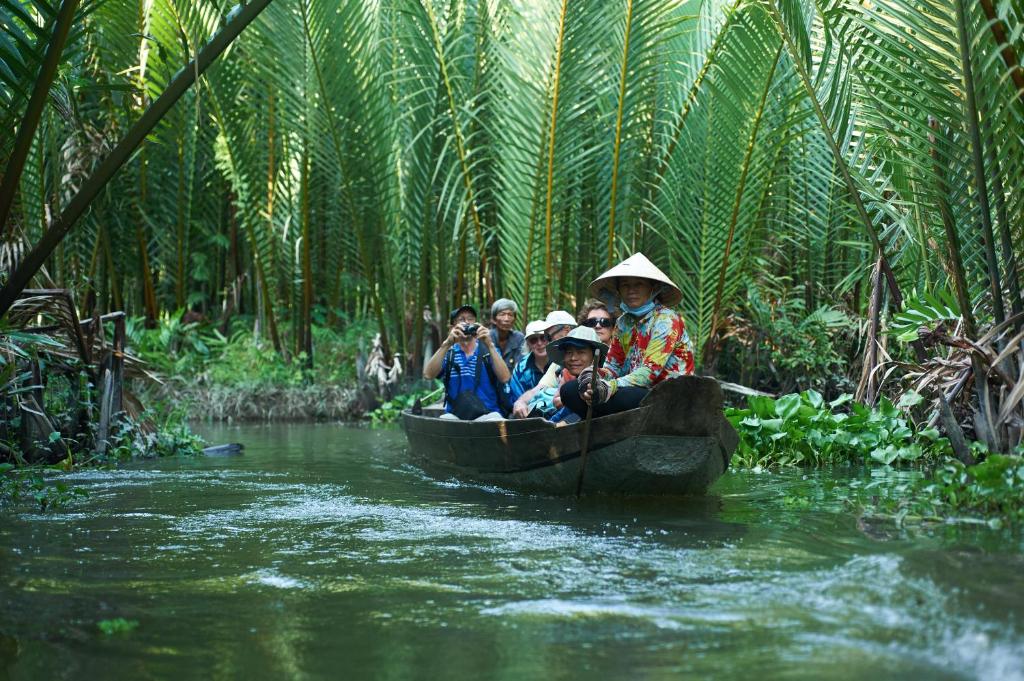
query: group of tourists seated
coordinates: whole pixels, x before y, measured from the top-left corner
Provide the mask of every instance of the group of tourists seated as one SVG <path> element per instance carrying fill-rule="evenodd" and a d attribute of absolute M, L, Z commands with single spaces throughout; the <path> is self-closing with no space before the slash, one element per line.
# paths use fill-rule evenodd
<path fill-rule="evenodd" d="M 562 425 L 585 419 L 589 408 L 594 418 L 635 408 L 654 385 L 669 378 L 694 373 L 693 349 L 681 314 L 674 309 L 682 297 L 680 289 L 644 255 L 637 253 L 596 278 L 589 288 L 590 299 L 586 301 L 577 318 L 565 310 L 552 310 L 545 319 L 528 322 L 523 333 L 515 329 L 519 308 L 513 300 L 499 298 L 490 308 L 490 325 L 480 324 L 476 308 L 464 304 L 450 312 L 450 333 L 423 367 L 425 379 L 442 378 L 445 388 L 445 412 L 440 418 L 484 421 L 541 417 Z"/>

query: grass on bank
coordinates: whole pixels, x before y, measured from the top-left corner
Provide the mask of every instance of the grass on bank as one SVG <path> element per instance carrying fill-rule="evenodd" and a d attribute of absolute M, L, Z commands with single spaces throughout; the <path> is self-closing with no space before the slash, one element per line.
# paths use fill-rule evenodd
<path fill-rule="evenodd" d="M 382 404 L 376 409 L 369 413 L 372 425 L 380 425 L 395 422 L 403 411 L 412 407 L 419 399 L 423 405 L 429 405 L 443 398 L 444 392 L 443 384 L 438 378 L 428 382 L 426 387 L 416 389 L 398 396 Z"/>

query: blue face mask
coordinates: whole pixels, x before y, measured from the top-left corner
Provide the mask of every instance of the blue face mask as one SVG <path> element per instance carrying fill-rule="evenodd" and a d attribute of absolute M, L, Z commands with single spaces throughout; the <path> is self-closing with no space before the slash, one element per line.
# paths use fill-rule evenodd
<path fill-rule="evenodd" d="M 653 310 L 656 304 L 654 295 L 644 304 L 635 308 L 630 307 L 624 302 L 620 302 L 619 308 L 625 313 L 640 317 L 645 316 Z"/>
<path fill-rule="evenodd" d="M 634 308 L 629 307 L 625 302 L 620 302 L 619 307 L 625 313 L 640 317 L 644 317 L 653 310 L 656 304 L 656 300 L 663 290 L 664 286 L 659 286 L 654 289 L 651 296 L 646 303 L 638 307 Z"/>

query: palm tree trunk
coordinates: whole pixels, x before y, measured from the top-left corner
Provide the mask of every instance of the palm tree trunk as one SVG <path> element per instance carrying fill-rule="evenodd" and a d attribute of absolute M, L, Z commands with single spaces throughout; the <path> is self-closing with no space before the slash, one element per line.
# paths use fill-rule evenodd
<path fill-rule="evenodd" d="M 837 141 L 816 93 L 814 83 L 801 59 L 801 53 L 779 9 L 779 0 L 771 0 L 768 4 L 767 8 L 786 46 L 791 58 L 791 62 L 803 87 L 834 158 L 835 164 L 848 189 L 849 197 L 855 208 L 859 221 L 875 250 L 876 257 L 880 258 L 882 271 L 886 279 L 896 309 L 902 308 L 903 297 L 883 246 L 868 214 L 859 190 Z"/>
<path fill-rule="evenodd" d="M 647 193 L 647 205 L 652 205 L 661 185 L 661 181 L 667 176 L 670 162 L 679 142 L 690 112 L 695 104 L 704 80 L 715 64 L 719 52 L 727 43 L 726 38 L 734 22 L 739 20 L 742 14 L 738 9 L 743 0 L 733 0 L 732 4 L 725 13 L 726 19 L 715 36 L 711 46 L 704 56 L 704 61 L 687 94 L 682 109 L 672 125 L 672 131 L 669 142 L 660 158 L 657 169 Z M 640 221 L 644 223 L 645 213 L 641 212 Z"/>
<path fill-rule="evenodd" d="M 1013 247 L 1012 239 L 1006 205 L 1005 189 L 1002 182 L 1002 173 L 993 149 L 994 144 L 990 143 L 986 147 L 986 154 L 989 166 L 993 172 L 993 191 L 995 207 L 995 213 L 999 227 L 999 236 L 1001 244 L 1001 252 L 1004 271 L 1004 277 L 1008 285 L 1010 298 L 1011 312 L 1013 316 L 1018 316 L 1024 311 L 1017 262 Z M 1018 320 L 1014 326 L 1019 332 L 1024 326 L 1024 321 Z"/>
<path fill-rule="evenodd" d="M 311 237 L 310 176 L 310 160 L 307 140 L 302 159 L 301 193 L 302 227 L 302 297 L 297 334 L 297 354 L 306 353 L 305 368 L 309 370 L 313 368 L 312 328 L 311 313 L 313 294 L 313 288 L 311 258 Z"/>
<path fill-rule="evenodd" d="M 937 148 L 938 143 L 946 141 L 939 130 L 939 122 L 931 117 L 928 122 L 934 132 L 930 137 L 932 147 L 930 154 L 933 160 L 933 170 L 936 181 L 936 193 L 940 215 L 944 228 L 948 250 L 947 267 L 952 274 L 956 297 L 964 320 L 964 331 L 969 338 L 976 339 L 977 333 L 961 250 L 960 241 L 952 211 L 948 201 L 949 190 L 945 169 L 940 160 L 940 154 Z"/>
<path fill-rule="evenodd" d="M 550 305 L 552 300 L 551 288 L 553 277 L 552 242 L 552 228 L 553 218 L 555 149 L 561 80 L 561 72 L 565 35 L 565 28 L 568 6 L 568 0 L 563 0 L 560 12 L 552 88 L 551 115 L 548 133 L 545 226 L 545 283 L 544 306 Z"/>
<path fill-rule="evenodd" d="M 884 296 L 884 288 L 881 281 L 882 266 L 880 257 L 876 262 L 871 279 L 871 294 L 868 317 L 868 335 L 863 362 L 862 375 L 856 392 L 855 399 L 860 402 L 870 405 L 875 404 L 877 385 L 876 377 L 878 362 L 878 342 L 881 326 L 881 315 Z"/>
<path fill-rule="evenodd" d="M 482 259 L 483 275 L 485 279 L 489 270 L 481 223 L 476 204 L 476 194 L 471 175 L 467 149 L 458 115 L 454 92 L 437 21 L 431 0 L 427 0 L 424 4 L 430 23 L 430 28 L 436 54 L 439 61 L 441 79 L 445 89 L 457 157 L 460 165 L 461 176 L 465 190 L 468 214 L 473 223 L 477 248 Z M 466 244 L 463 242 L 463 258 Z M 465 270 L 460 266 L 460 271 Z"/>
<path fill-rule="evenodd" d="M 179 141 L 178 152 L 178 180 L 176 208 L 177 218 L 176 222 L 175 243 L 176 256 L 175 265 L 175 305 L 177 309 L 184 308 L 186 299 L 185 290 L 185 235 L 186 231 L 185 218 L 185 171 L 184 166 L 185 160 L 184 143 Z"/>
<path fill-rule="evenodd" d="M 633 18 L 633 0 L 626 1 L 623 53 L 620 70 L 620 83 L 614 132 L 613 155 L 611 173 L 611 182 L 608 239 L 606 267 L 611 268 L 614 263 L 615 256 L 616 222 L 616 210 L 618 190 L 619 169 L 627 80 L 629 64 L 630 40 Z"/>
<path fill-rule="evenodd" d="M 531 291 L 534 259 L 533 255 L 535 247 L 541 188 L 539 184 L 535 184 L 531 200 L 531 209 L 527 233 L 527 247 L 524 268 L 525 269 L 523 291 L 523 309 L 524 319 L 531 319 Z M 548 129 L 544 125 L 537 149 L 535 177 L 539 178 L 543 172 L 546 159 L 545 152 L 547 148 Z"/>
<path fill-rule="evenodd" d="M 139 198 L 138 215 L 136 225 L 136 235 L 140 258 L 141 275 L 143 284 L 143 297 L 146 320 L 145 324 L 147 328 L 156 328 L 159 315 L 156 298 L 152 270 L 149 263 L 148 240 L 146 235 L 144 210 L 148 197 L 147 174 L 147 164 L 144 153 L 140 156 L 139 179 Z"/>
<path fill-rule="evenodd" d="M 971 141 L 976 198 L 980 211 L 982 238 L 986 257 L 987 273 L 995 320 L 1000 325 L 1005 319 L 1005 312 L 989 202 L 987 179 L 976 100 L 970 44 L 971 38 L 964 4 L 964 0 L 956 0 L 956 16 L 961 62 L 963 72 L 967 125 Z"/>
<path fill-rule="evenodd" d="M 119 281 L 119 274 L 115 266 L 109 235 L 109 231 L 105 225 L 100 225 L 100 231 L 102 236 L 104 255 L 106 264 L 107 278 L 109 282 L 111 300 L 110 305 L 113 310 L 124 311 L 124 303 L 121 288 Z"/>
<path fill-rule="evenodd" d="M 415 305 L 413 311 L 414 318 L 413 345 L 410 372 L 416 377 L 421 373 L 424 360 L 423 354 L 424 338 L 424 308 L 428 306 L 429 287 L 428 276 L 430 250 L 428 229 L 423 229 L 420 247 L 420 259 L 418 271 L 418 285 Z M 424 227 L 429 221 L 424 219 Z"/>
<path fill-rule="evenodd" d="M 460 238 L 458 244 L 458 255 L 454 301 L 454 305 L 458 305 L 462 304 L 468 294 L 468 288 L 465 275 L 467 253 L 466 234 L 464 229 L 462 229 Z"/>
<path fill-rule="evenodd" d="M 972 339 L 978 338 L 961 251 L 960 241 L 953 215 L 948 202 L 949 191 L 945 169 L 941 163 L 937 143 L 945 141 L 945 136 L 939 136 L 939 125 L 937 119 L 929 118 L 929 125 L 934 132 L 928 137 L 933 146 L 930 151 L 937 188 L 936 194 L 949 252 L 947 268 L 952 274 L 957 298 L 963 320 L 965 334 Z M 964 438 L 959 425 L 954 418 L 946 397 L 940 390 L 938 397 L 941 418 L 957 457 L 966 464 L 974 463 L 973 456 L 964 443 Z M 974 384 L 976 395 L 983 414 L 990 411 L 987 407 L 989 399 L 987 381 L 983 367 L 975 352 L 970 354 L 975 379 Z M 916 342 L 915 349 L 919 356 L 923 353 Z"/>

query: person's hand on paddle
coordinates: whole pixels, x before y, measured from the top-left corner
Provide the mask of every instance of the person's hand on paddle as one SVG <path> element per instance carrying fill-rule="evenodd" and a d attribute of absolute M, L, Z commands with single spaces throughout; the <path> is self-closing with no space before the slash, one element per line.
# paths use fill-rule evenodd
<path fill-rule="evenodd" d="M 560 391 L 555 393 L 552 400 L 553 404 L 556 409 L 560 409 L 564 406 L 560 395 Z"/>
<path fill-rule="evenodd" d="M 595 404 L 602 404 L 609 399 L 610 387 L 607 381 L 601 378 L 599 374 L 595 385 L 592 367 L 582 370 L 577 378 L 580 398 L 589 404 L 593 398 Z M 594 389 L 596 389 L 596 400 L 594 393 Z"/>

